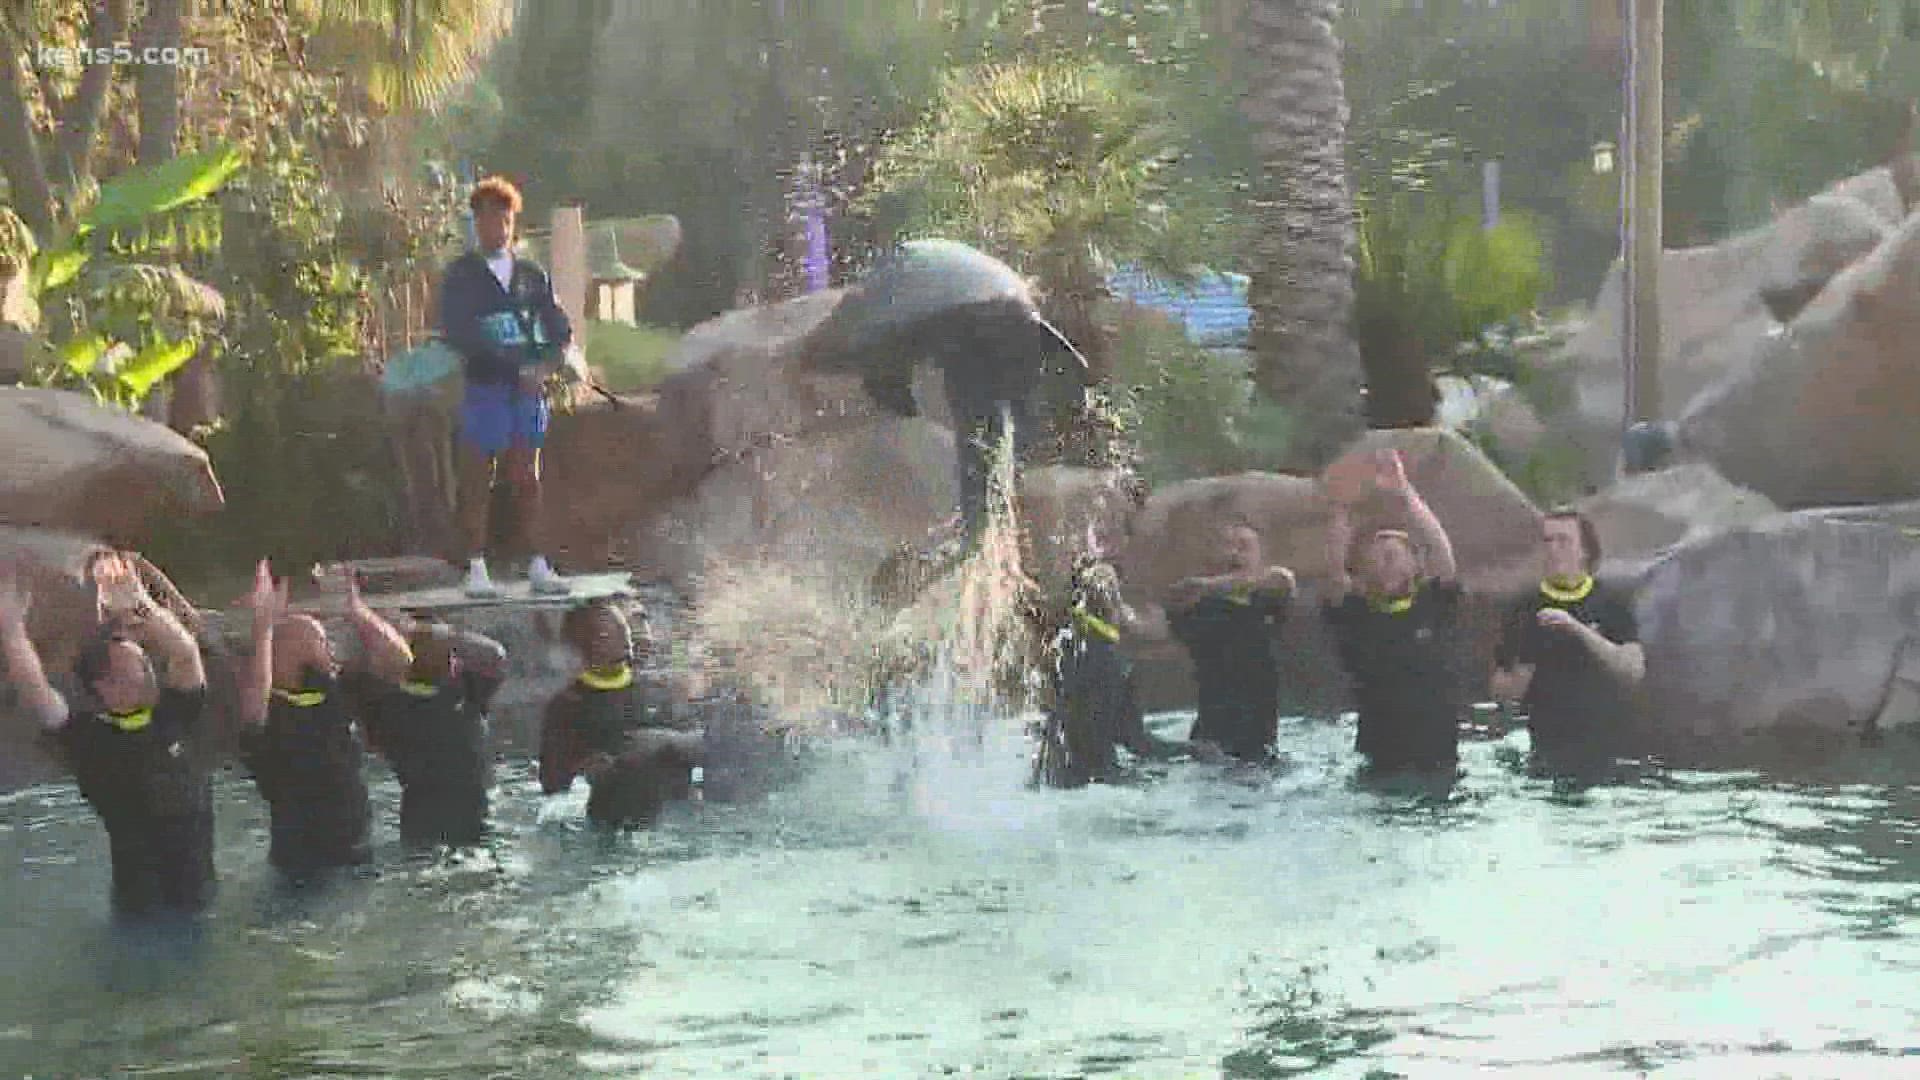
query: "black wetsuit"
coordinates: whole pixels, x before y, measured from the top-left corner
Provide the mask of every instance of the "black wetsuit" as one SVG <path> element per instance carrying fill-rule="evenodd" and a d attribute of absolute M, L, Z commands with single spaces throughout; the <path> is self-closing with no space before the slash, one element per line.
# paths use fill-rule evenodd
<path fill-rule="evenodd" d="M 1339 654 L 1353 686 L 1359 717 L 1356 747 L 1374 769 L 1383 772 L 1418 771 L 1451 768 L 1458 759 L 1458 724 L 1464 710 L 1455 652 L 1462 591 L 1457 582 L 1422 581 L 1403 608 L 1393 604 L 1375 605 L 1359 593 L 1348 593 L 1337 603 L 1324 604 L 1323 615 L 1334 635 Z"/>
<path fill-rule="evenodd" d="M 369 795 L 363 772 L 365 750 L 340 680 L 330 673 L 309 672 L 300 691 L 274 690 L 264 724 L 244 734 L 241 753 L 270 809 L 270 864 L 289 875 L 302 876 L 329 868 L 363 864 L 371 860 Z"/>
<path fill-rule="evenodd" d="M 587 808 L 588 819 L 600 825 L 634 827 L 652 824 L 667 801 L 690 796 L 692 760 L 670 746 L 645 753 L 633 751 L 631 738 L 642 729 L 674 729 L 672 706 L 663 686 L 636 675 L 630 685 L 617 689 L 597 690 L 576 679 L 549 704 L 542 732 L 541 775 L 543 790 L 550 794 L 566 790 L 591 756 L 604 753 L 616 759 L 614 765 L 593 782 Z"/>
<path fill-rule="evenodd" d="M 163 688 L 143 727 L 126 731 L 103 713 L 76 713 L 56 735 L 82 793 L 106 826 L 111 849 L 113 909 L 120 915 L 185 914 L 205 910 L 215 893 L 211 780 L 193 745 L 205 711 L 206 689 L 183 691 Z"/>
<path fill-rule="evenodd" d="M 1119 643 L 1119 631 L 1108 622 L 1076 614 L 1054 641 L 1053 697 L 1038 764 L 1038 779 L 1050 786 L 1071 788 L 1117 777 L 1120 771 L 1116 746 L 1123 746 L 1140 757 L 1167 757 L 1178 748 L 1153 737 L 1146 729 L 1137 694 L 1132 663 Z"/>
<path fill-rule="evenodd" d="M 1189 739 L 1213 742 L 1229 755 L 1250 760 L 1264 759 L 1276 736 L 1279 707 L 1279 675 L 1274 648 L 1287 616 L 1288 596 L 1283 590 L 1259 589 L 1209 593 L 1188 608 L 1169 612 L 1170 629 L 1190 653 L 1198 692 L 1198 714 Z"/>
<path fill-rule="evenodd" d="M 459 676 L 439 684 L 408 684 L 385 688 L 369 710 L 369 742 L 388 760 L 401 787 L 400 827 L 402 842 L 410 846 L 445 844 L 458 846 L 476 843 L 485 838 L 489 808 L 488 792 L 493 782 L 493 756 L 487 709 L 502 680 L 497 674 L 464 669 Z"/>
<path fill-rule="evenodd" d="M 1532 664 L 1535 669 L 1521 706 L 1527 714 L 1535 765 L 1550 773 L 1589 774 L 1607 769 L 1622 749 L 1622 733 L 1630 717 L 1631 702 L 1626 691 L 1571 631 L 1541 627 L 1536 620 L 1540 610 L 1549 607 L 1563 609 L 1616 644 L 1637 642 L 1638 632 L 1630 594 L 1595 581 L 1592 590 L 1579 601 L 1556 600 L 1540 590 L 1520 601 L 1508 616 L 1495 654 L 1496 667 Z"/>

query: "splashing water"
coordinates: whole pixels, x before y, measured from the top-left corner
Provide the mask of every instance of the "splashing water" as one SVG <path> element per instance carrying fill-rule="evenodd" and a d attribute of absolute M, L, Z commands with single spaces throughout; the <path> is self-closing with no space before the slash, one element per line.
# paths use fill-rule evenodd
<path fill-rule="evenodd" d="M 839 732 L 850 717 L 868 715 L 919 763 L 970 755 L 976 760 L 989 743 L 1000 750 L 1026 737 L 1019 715 L 1034 702 L 1037 635 L 1029 615 L 1038 589 L 1022 566 L 1021 530 L 1016 501 L 1012 426 L 1009 419 L 991 458 L 988 505 L 980 541 L 955 569 L 932 583 L 902 611 L 893 613 L 864 597 L 829 587 L 824 573 L 776 562 L 710 564 L 692 622 L 714 658 L 776 710 L 779 726 L 815 736 Z"/>

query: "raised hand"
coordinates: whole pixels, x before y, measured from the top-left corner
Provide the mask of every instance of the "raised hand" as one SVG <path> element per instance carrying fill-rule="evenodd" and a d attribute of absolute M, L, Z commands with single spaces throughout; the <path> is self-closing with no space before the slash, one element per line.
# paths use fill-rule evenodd
<path fill-rule="evenodd" d="M 97 610 L 103 621 L 107 621 L 131 617 L 140 618 L 151 612 L 155 606 L 130 558 L 119 552 L 108 552 L 95 559 L 90 567 L 90 576 L 95 586 Z"/>
<path fill-rule="evenodd" d="M 257 617 L 270 620 L 276 620 L 287 611 L 289 600 L 289 583 L 285 580 L 275 581 L 269 560 L 263 559 L 257 564 L 252 587 L 242 602 L 243 606 L 252 611 Z"/>
<path fill-rule="evenodd" d="M 0 630 L 12 630 L 24 627 L 31 605 L 31 594 L 22 581 L 17 567 L 12 565 L 0 566 Z"/>
<path fill-rule="evenodd" d="M 1409 491 L 1411 486 L 1405 470 L 1404 459 L 1397 449 L 1388 448 L 1377 452 L 1375 464 L 1375 482 L 1380 489 L 1391 494 L 1404 494 Z"/>

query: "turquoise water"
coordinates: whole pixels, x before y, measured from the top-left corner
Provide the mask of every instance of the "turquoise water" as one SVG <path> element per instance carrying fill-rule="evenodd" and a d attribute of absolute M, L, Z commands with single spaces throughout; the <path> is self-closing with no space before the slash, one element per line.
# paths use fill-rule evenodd
<path fill-rule="evenodd" d="M 507 835 L 495 851 L 450 864 L 407 865 L 393 851 L 391 781 L 377 786 L 387 826 L 379 875 L 298 900 L 275 896 L 264 863 L 264 819 L 256 797 L 236 779 L 222 784 L 221 904 L 196 943 L 115 938 L 105 925 L 105 838 L 69 788 L 32 789 L 0 804 L 0 841 L 20 872 L 3 889 L 0 1076 L 1168 1076 L 1920 1076 L 1920 752 L 1882 749 L 1796 780 L 1686 772 L 1573 795 L 1523 777 L 1513 764 L 1525 736 L 1468 746 L 1465 778 L 1448 798 L 1356 787 L 1349 726 L 1291 721 L 1281 732 L 1293 764 L 1274 775 L 1183 763 L 1146 787 L 1026 792 L 1018 743 L 921 748 L 917 762 L 870 747 L 825 762 L 806 785 L 758 806 L 686 805 L 657 831 L 609 845 L 581 829 L 584 794 L 543 801 L 525 768 L 505 774 L 499 801 Z"/>

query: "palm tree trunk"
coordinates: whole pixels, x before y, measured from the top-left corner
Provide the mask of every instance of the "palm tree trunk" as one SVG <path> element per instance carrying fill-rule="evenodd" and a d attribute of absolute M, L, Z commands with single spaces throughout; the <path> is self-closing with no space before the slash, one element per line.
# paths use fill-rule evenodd
<path fill-rule="evenodd" d="M 1245 103 L 1262 163 L 1261 226 L 1254 248 L 1254 270 L 1248 299 L 1254 313 L 1252 337 L 1256 382 L 1268 398 L 1286 407 L 1295 424 L 1282 468 L 1310 470 L 1326 464 L 1362 429 L 1360 356 L 1351 330 L 1354 214 L 1346 179 L 1345 130 L 1348 114 L 1341 69 L 1341 46 L 1335 31 L 1339 0 L 1253 0 L 1248 6 L 1245 35 L 1255 56 L 1248 72 L 1252 88 Z"/>

